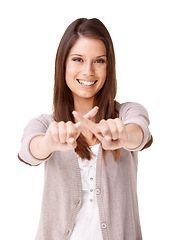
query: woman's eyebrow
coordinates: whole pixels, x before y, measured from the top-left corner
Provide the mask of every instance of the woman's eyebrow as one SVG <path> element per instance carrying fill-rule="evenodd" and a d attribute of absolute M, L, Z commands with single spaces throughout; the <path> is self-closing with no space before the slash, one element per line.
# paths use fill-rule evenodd
<path fill-rule="evenodd" d="M 77 55 L 75 56 L 80 56 L 81 57 L 85 55 L 77 54 L 72 54 L 69 56 Z M 97 58 L 104 57 L 108 57 L 105 55 L 106 54 L 95 57 Z"/>
<path fill-rule="evenodd" d="M 74 55 L 82 57 L 84 55 L 78 54 L 72 54 L 69 56 L 73 56 Z"/>
<path fill-rule="evenodd" d="M 104 57 L 108 57 L 105 55 L 101 55 L 99 56 L 95 57 L 97 58 Z"/>

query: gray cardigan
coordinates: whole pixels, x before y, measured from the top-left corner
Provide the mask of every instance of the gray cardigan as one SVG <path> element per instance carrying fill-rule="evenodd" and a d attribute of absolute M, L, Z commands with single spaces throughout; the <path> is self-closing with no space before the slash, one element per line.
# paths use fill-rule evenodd
<path fill-rule="evenodd" d="M 96 191 L 98 203 L 103 240 L 142 240 L 137 199 L 137 163 L 138 165 L 137 153 L 150 143 L 151 139 L 151 135 L 148 128 L 149 122 L 148 114 L 144 107 L 137 103 L 129 103 L 119 104 L 118 102 L 119 117 L 125 124 L 130 123 L 136 123 L 141 127 L 144 133 L 144 138 L 142 143 L 137 149 L 131 150 L 123 149 L 121 159 L 117 162 L 114 161 L 111 151 L 106 151 L 106 165 L 102 156 L 102 149 L 100 145 L 97 159 Z M 18 157 L 22 161 L 30 165 L 35 166 L 44 162 L 45 166 L 45 178 L 42 207 L 39 226 L 36 238 L 36 240 L 69 240 L 74 227 L 76 216 L 81 207 L 82 195 L 82 191 L 80 171 L 78 164 L 77 155 L 74 150 L 66 151 L 56 151 L 47 159 L 43 160 L 39 160 L 33 157 L 29 150 L 29 144 L 32 138 L 38 135 L 44 135 L 49 125 L 53 120 L 53 115 L 43 115 L 30 121 L 24 131 L 21 147 Z"/>

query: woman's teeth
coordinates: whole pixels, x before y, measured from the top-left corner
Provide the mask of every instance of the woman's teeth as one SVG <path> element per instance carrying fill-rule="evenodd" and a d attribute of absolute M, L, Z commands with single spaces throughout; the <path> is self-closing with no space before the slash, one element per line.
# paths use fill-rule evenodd
<path fill-rule="evenodd" d="M 90 86 L 95 84 L 97 82 L 95 81 L 91 82 L 93 81 L 85 81 L 77 79 L 78 82 L 83 85 Z"/>

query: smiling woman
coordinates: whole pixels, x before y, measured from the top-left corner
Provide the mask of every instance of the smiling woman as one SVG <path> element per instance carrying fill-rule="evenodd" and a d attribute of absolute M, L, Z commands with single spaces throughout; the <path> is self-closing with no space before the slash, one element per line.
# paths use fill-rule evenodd
<path fill-rule="evenodd" d="M 152 137 L 148 127 L 149 123 L 149 117 L 145 108 L 137 103 L 118 103 L 115 99 L 117 91 L 117 84 L 115 70 L 115 58 L 113 44 L 108 31 L 101 21 L 97 19 L 88 19 L 82 18 L 72 22 L 63 35 L 56 54 L 53 105 L 53 115 L 43 115 L 30 121 L 24 131 L 20 152 L 18 156 L 21 161 L 34 166 L 45 163 L 45 181 L 41 217 L 36 240 L 103 240 L 130 240 L 142 240 L 137 199 L 137 152 L 150 146 L 152 142 Z"/>
<path fill-rule="evenodd" d="M 84 104 L 82 100 L 86 100 L 86 105 L 90 108 L 85 110 L 87 111 L 93 107 L 94 97 L 96 94 L 103 86 L 106 80 L 107 72 L 107 66 L 106 49 L 104 44 L 101 40 L 84 37 L 80 37 L 71 49 L 66 62 L 66 68 L 65 77 L 66 83 L 73 95 L 74 101 L 74 106 L 75 110 L 80 109 L 78 108 L 84 109 Z M 79 105 L 82 104 L 82 107 Z"/>
<path fill-rule="evenodd" d="M 69 121 L 76 122 L 71 112 L 78 109 L 79 112 L 84 115 L 94 106 L 98 106 L 100 109 L 94 118 L 96 123 L 103 119 L 114 118 L 118 117 L 118 111 L 114 99 L 117 92 L 117 85 L 115 67 L 115 57 L 113 44 L 109 32 L 101 21 L 97 19 L 89 19 L 81 18 L 71 23 L 65 32 L 61 40 L 56 54 L 55 71 L 55 79 L 53 103 L 54 107 L 54 119 L 57 121 Z M 83 158 L 91 159 L 91 151 L 88 144 L 93 145 L 96 141 L 96 140 L 91 132 L 85 130 L 84 134 L 81 134 L 77 140 L 78 145 L 75 151 Z M 80 93 L 83 97 L 80 102 L 77 98 L 77 94 L 73 94 L 69 86 L 79 89 Z M 116 149 L 113 153 L 117 159 L 120 154 L 120 149 Z M 95 83 L 94 86 L 89 86 L 92 80 Z M 72 81 L 69 79 L 71 74 Z M 78 71 L 82 71 L 78 75 Z M 69 85 L 65 82 L 69 82 L 70 86 Z M 97 76 L 100 79 L 96 79 Z"/>

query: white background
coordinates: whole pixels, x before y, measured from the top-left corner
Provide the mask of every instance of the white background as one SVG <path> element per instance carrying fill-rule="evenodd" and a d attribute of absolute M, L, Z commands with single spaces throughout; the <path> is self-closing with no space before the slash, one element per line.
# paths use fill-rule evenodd
<path fill-rule="evenodd" d="M 135 101 L 141 103 L 146 107 L 149 113 L 151 122 L 150 128 L 154 137 L 154 143 L 151 148 L 139 153 L 138 184 L 138 193 L 141 223 L 144 240 L 164 240 L 175 239 L 174 225 L 175 221 L 175 196 L 174 192 L 175 186 L 175 177 L 174 136 L 175 132 L 174 121 L 174 107 L 175 99 L 174 95 L 175 71 L 175 9 L 172 1 L 139 0 L 103 1 L 72 1 L 32 0 L 28 1 L 22 0 L 10 1 L 6 0 L 0 3 L 0 36 L 0 108 L 1 112 L 0 125 L 1 147 L 0 182 L 0 239 L 7 240 L 13 239 L 24 240 L 34 240 L 38 224 L 41 204 L 43 184 L 43 166 L 31 167 L 20 162 L 16 157 L 20 147 L 20 140 L 25 126 L 30 119 L 44 113 L 52 113 L 52 98 L 55 54 L 61 37 L 68 25 L 74 20 L 80 17 L 97 17 L 105 24 L 109 31 L 113 40 L 116 54 L 118 86 L 118 93 L 117 98 L 118 102 Z"/>

